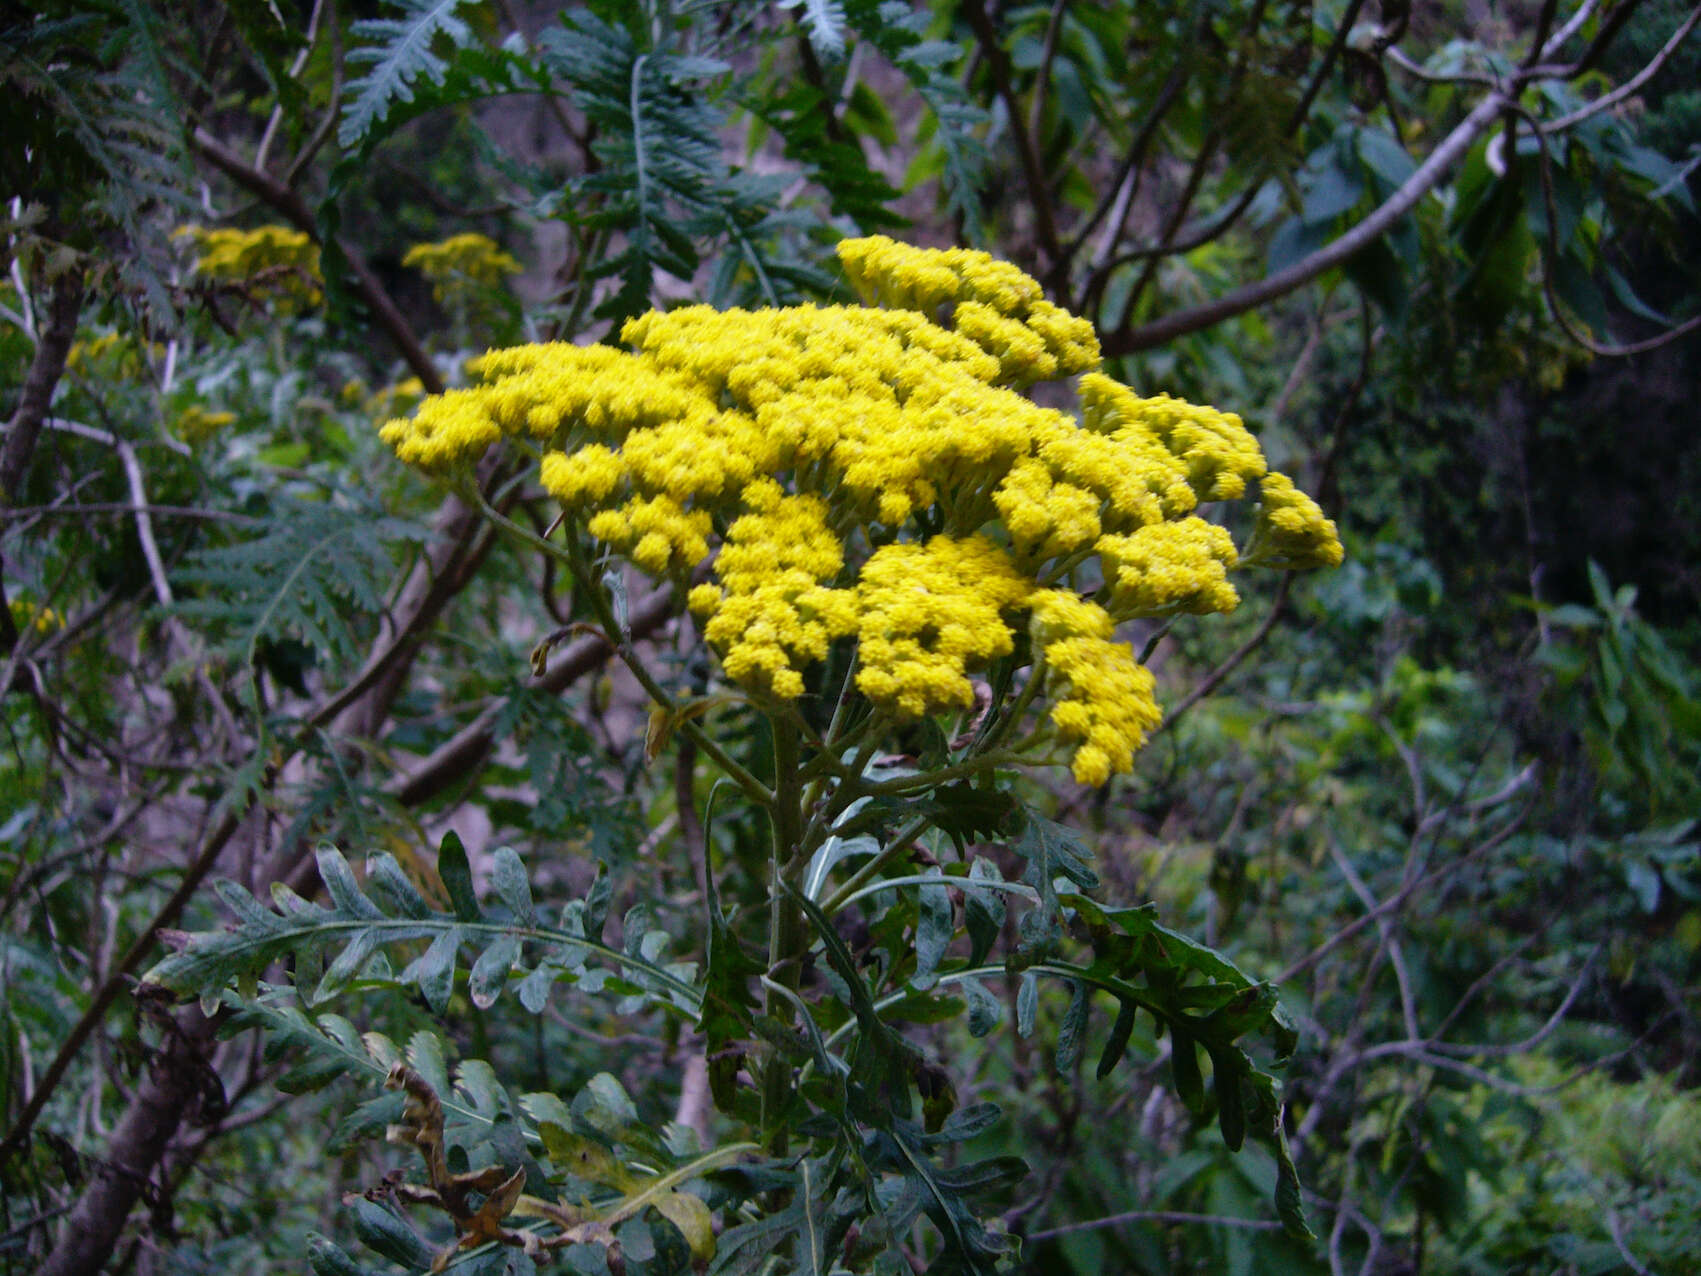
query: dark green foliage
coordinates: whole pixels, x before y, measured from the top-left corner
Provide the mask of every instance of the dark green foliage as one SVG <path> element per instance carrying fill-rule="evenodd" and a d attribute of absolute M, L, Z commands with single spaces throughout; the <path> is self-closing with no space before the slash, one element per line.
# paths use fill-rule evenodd
<path fill-rule="evenodd" d="M 513 687 L 493 730 L 497 740 L 511 739 L 525 750 L 525 778 L 537 796 L 535 801 L 493 801 L 492 812 L 537 835 L 540 846 L 572 845 L 576 851 L 599 860 L 619 861 L 643 835 L 635 802 L 610 786 L 598 749 L 569 706 L 559 698 L 524 686 Z"/>
<path fill-rule="evenodd" d="M 189 178 L 178 102 L 160 42 L 159 17 L 143 4 L 87 6 L 53 4 L 30 11 L 10 8 L 0 18 L 0 137 L 0 191 L 22 202 L 23 223 L 9 227 L 8 257 L 40 233 L 49 248 L 60 242 L 84 252 L 96 248 L 99 233 L 108 226 L 134 247 L 131 253 L 105 264 L 129 287 L 142 290 L 161 320 L 171 311 L 164 280 L 165 234 L 158 211 L 182 212 L 189 204 Z M 54 271 L 72 268 L 72 261 L 60 259 Z"/>
<path fill-rule="evenodd" d="M 1494 80 L 1518 75 L 1540 6 L 1500 8 L 1486 24 L 1404 5 L 1016 6 L 785 0 L 776 6 L 594 2 L 565 13 L 421 0 L 307 10 L 243 0 L 185 14 L 133 0 L 0 18 L 0 248 L 0 420 L 12 414 L 54 280 L 75 271 L 90 284 L 53 421 L 0 517 L 0 683 L 0 1081 L 7 1140 L 33 1094 L 45 1100 L 0 1164 L 0 1272 L 36 1272 L 97 1173 L 198 1000 L 222 1015 L 228 1117 L 183 1112 L 111 1264 L 372 1276 L 448 1263 L 458 1273 L 1224 1272 L 1690 1270 L 1696 1254 L 1701 864 L 1694 351 L 1678 347 L 1616 363 L 1579 346 L 1649 341 L 1694 315 L 1694 36 L 1631 99 L 1544 134 L 1639 73 L 1689 9 L 1649 0 L 1591 74 L 1529 84 L 1381 236 L 1289 295 L 1151 345 L 1151 327 L 1314 259 L 1403 189 Z M 919 243 L 982 243 L 1098 325 L 1123 380 L 1236 410 L 1346 533 L 1348 564 L 1282 597 L 1237 574 L 1247 605 L 1216 628 L 1142 633 L 1167 707 L 1225 667 L 1215 694 L 1155 731 L 1133 777 L 1089 794 L 1042 768 L 954 775 L 1000 717 L 924 720 L 856 775 L 824 760 L 802 778 L 798 843 L 775 854 L 777 749 L 761 706 L 729 695 L 686 621 L 642 633 L 643 585 L 618 578 L 617 634 L 678 702 L 656 739 L 624 673 L 521 676 L 541 634 L 561 653 L 591 638 L 587 592 L 531 542 L 439 541 L 441 488 L 401 472 L 372 430 L 432 371 L 454 385 L 483 346 L 585 336 L 653 304 L 835 301 L 834 238 L 900 225 Z M 283 313 L 247 284 L 192 276 L 176 223 L 300 225 L 316 200 L 329 306 Z M 522 260 L 524 275 L 459 307 L 399 263 L 410 245 L 476 229 Z M 485 466 L 490 503 L 557 545 L 556 509 L 514 455 Z M 807 749 L 833 722 L 843 651 L 810 675 L 796 726 Z M 441 1109 L 442 1174 L 407 1143 L 411 1073 Z M 473 1228 L 467 1220 L 513 1177 L 532 1203 Z M 175 946 L 143 991 L 128 995 L 158 924 Z M 210 844 L 224 908 L 182 876 Z M 714 786 L 708 740 L 754 780 Z M 372 322 L 386 291 L 418 348 Z M 148 529 L 176 604 L 154 608 Z M 191 439 L 189 408 L 236 418 Z M 319 870 L 311 901 L 270 883 Z M 1013 680 L 995 664 L 986 689 L 1006 706 Z M 1621 5 L 1554 56 L 1576 56 Z"/>
<path fill-rule="evenodd" d="M 970 240 L 981 237 L 982 188 L 987 179 L 987 153 L 979 132 L 988 114 L 968 96 L 951 69 L 960 55 L 954 43 L 926 38 L 926 15 L 900 0 L 847 0 L 845 11 L 852 28 L 905 75 L 927 109 L 936 132 L 934 139 L 942 158 L 945 179 L 942 184 L 948 211 L 961 219 Z"/>

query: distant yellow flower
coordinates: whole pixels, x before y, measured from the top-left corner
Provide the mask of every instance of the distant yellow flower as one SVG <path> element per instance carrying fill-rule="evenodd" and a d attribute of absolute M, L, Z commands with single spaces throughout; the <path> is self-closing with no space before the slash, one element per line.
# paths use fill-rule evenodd
<path fill-rule="evenodd" d="M 15 597 L 8 600 L 8 607 L 15 627 L 21 631 L 32 631 L 38 635 L 46 635 L 62 629 L 66 619 L 51 607 L 39 606 L 22 597 Z"/>
<path fill-rule="evenodd" d="M 189 224 L 175 230 L 174 237 L 193 239 L 200 254 L 195 263 L 195 272 L 212 279 L 246 284 L 255 293 L 270 293 L 291 302 L 310 305 L 321 300 L 320 249 L 306 233 L 273 224 L 247 231 L 231 228 L 209 229 Z"/>
<path fill-rule="evenodd" d="M 74 341 L 68 350 L 66 364 L 67 370 L 112 379 L 138 379 L 148 373 L 148 359 L 163 359 L 166 347 L 156 342 L 144 343 L 130 334 L 113 331 Z"/>
<path fill-rule="evenodd" d="M 413 410 L 426 398 L 426 391 L 420 378 L 416 376 L 410 376 L 398 382 L 383 386 L 366 397 L 364 406 L 369 416 L 377 418 L 386 418 L 398 413 Z M 344 386 L 344 398 L 355 387 L 365 388 L 357 381 Z"/>
<path fill-rule="evenodd" d="M 433 292 L 438 301 L 443 302 L 468 292 L 501 284 L 506 276 L 520 273 L 522 268 L 518 261 L 487 237 L 477 233 L 462 233 L 439 242 L 413 245 L 403 259 L 403 266 L 418 268 L 434 285 Z"/>
<path fill-rule="evenodd" d="M 201 443 L 236 421 L 236 415 L 228 411 L 210 411 L 198 404 L 192 404 L 177 416 L 174 428 L 177 435 L 183 442 L 193 444 Z"/>
<path fill-rule="evenodd" d="M 1226 530 L 1194 515 L 1201 502 L 1236 499 L 1262 478 L 1267 542 L 1285 566 L 1302 548 L 1322 563 L 1329 540 L 1266 463 L 1239 417 L 1164 396 L 1143 397 L 1101 373 L 1092 326 L 1045 301 L 1036 282 L 1011 265 L 970 250 L 921 250 L 875 236 L 839 246 L 850 282 L 870 305 L 720 311 L 697 305 L 635 317 L 620 332 L 628 348 L 551 344 L 490 351 L 471 366 L 480 384 L 427 398 L 411 418 L 389 421 L 381 435 L 405 461 L 439 473 L 466 475 L 485 449 L 504 436 L 539 454 L 542 484 L 584 532 L 647 572 L 682 586 L 713 556 L 707 579 L 686 593 L 726 677 L 754 696 L 795 700 L 834 644 L 855 645 L 857 691 L 891 720 L 972 709 L 976 678 L 1016 654 L 1024 627 L 1043 665 L 1055 738 L 1074 745 L 1073 773 L 1092 785 L 1124 770 L 1159 719 L 1152 676 L 1113 634 L 1124 619 L 1233 609 L 1236 550 Z M 1020 388 L 1081 373 L 1079 418 L 1034 403 Z"/>

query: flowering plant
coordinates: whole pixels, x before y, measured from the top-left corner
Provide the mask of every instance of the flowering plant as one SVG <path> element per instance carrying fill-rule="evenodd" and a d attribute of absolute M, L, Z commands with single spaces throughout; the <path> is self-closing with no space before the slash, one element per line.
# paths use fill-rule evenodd
<path fill-rule="evenodd" d="M 1004 986 L 1020 1036 L 1035 1032 L 1042 980 L 1067 989 L 1055 1054 L 1061 1077 L 1079 1069 L 1096 1004 L 1116 1007 L 1096 1068 L 1106 1078 L 1125 1056 L 1167 1057 L 1179 1098 L 1235 1151 L 1249 1135 L 1272 1149 L 1275 1206 L 1289 1234 L 1308 1237 L 1273 1069 L 1295 1046 L 1272 986 L 1157 920 L 1155 909 L 1104 902 L 1086 845 L 1021 799 L 1012 771 L 1067 761 L 1076 782 L 1098 786 L 1124 771 L 1161 718 L 1153 678 L 1118 626 L 1236 607 L 1235 570 L 1338 563 L 1341 544 L 1314 502 L 1273 472 L 1238 417 L 1163 396 L 1145 398 L 1101 373 L 1093 328 L 1045 301 L 1032 278 L 979 252 L 922 250 L 871 237 L 838 249 L 865 306 L 648 313 L 624 325 L 625 348 L 547 344 L 492 351 L 474 364 L 481 383 L 431 396 L 381 434 L 403 459 L 451 482 L 491 519 L 569 568 L 580 617 L 538 645 L 532 664 L 543 673 L 554 641 L 589 628 L 620 654 L 653 702 L 646 756 L 682 737 L 678 820 L 698 803 L 692 756 L 720 769 L 702 824 L 728 782 L 761 818 L 722 820 L 690 840 L 703 910 L 701 961 L 679 961 L 646 902 L 626 912 L 618 944 L 603 938 L 610 900 L 603 876 L 552 925 L 539 912 L 517 853 L 494 851 L 494 901 L 481 902 L 465 850 L 451 833 L 438 851 L 439 906 L 386 854 L 368 860 L 365 884 L 331 847 L 317 859 L 329 907 L 279 894 L 274 912 L 232 888 L 237 930 L 190 936 L 149 978 L 225 1002 L 334 1070 L 375 1073 L 393 1094 L 369 1105 L 424 1162 L 426 1184 L 387 1179 L 381 1195 L 447 1213 L 455 1228 L 449 1248 L 406 1252 L 437 1271 L 474 1249 L 484 1270 L 514 1248 L 531 1261 L 562 1250 L 575 1270 L 769 1272 L 1006 1270 L 1021 1246 L 995 1201 L 1028 1173 L 1016 1155 L 968 1156 L 966 1145 L 999 1125 L 992 1103 L 960 1103 L 939 1027 L 961 1017 L 976 1038 L 998 1026 Z M 256 984 L 279 959 L 324 963 L 312 1002 L 359 982 L 414 985 L 439 1015 L 451 1005 L 463 946 L 480 947 L 464 983 L 473 1006 L 487 1008 L 507 990 L 536 1014 L 560 984 L 616 996 L 619 1015 L 654 1014 L 693 1025 L 698 1108 L 682 1082 L 679 1120 L 657 1135 L 613 1075 L 594 1076 L 570 1106 L 549 1092 L 507 1100 L 487 1062 L 467 1059 L 453 1078 L 429 1033 L 402 1047 L 333 1015 L 303 1016 L 297 991 Z M 693 616 L 720 672 L 686 682 L 646 654 L 632 631 L 638 612 Z M 1257 489 L 1260 500 L 1245 549 L 1199 510 Z M 534 476 L 561 514 L 543 535 L 507 516 Z M 1023 393 L 1040 382 L 1080 376 L 1078 420 Z M 723 884 L 761 880 L 761 907 L 723 908 Z M 517 476 L 491 446 L 505 440 L 537 461 Z M 397 974 L 381 949 L 429 939 Z M 396 1218 L 357 1202 L 365 1227 L 394 1234 Z M 627 605 L 632 572 L 657 582 L 651 600 Z"/>

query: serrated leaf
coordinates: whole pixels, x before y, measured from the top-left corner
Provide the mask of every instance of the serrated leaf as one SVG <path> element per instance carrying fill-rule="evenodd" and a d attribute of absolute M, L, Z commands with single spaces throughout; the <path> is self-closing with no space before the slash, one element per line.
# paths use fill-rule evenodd
<path fill-rule="evenodd" d="M 1227 1051 L 1211 1050 L 1213 1067 L 1213 1090 L 1218 1102 L 1218 1122 L 1226 1147 L 1237 1153 L 1243 1145 L 1246 1128 L 1246 1112 L 1241 1087 L 1241 1070 L 1238 1059 Z"/>
<path fill-rule="evenodd" d="M 1025 971 L 1019 979 L 1016 1009 L 1016 1030 L 1019 1037 L 1028 1038 L 1033 1034 L 1037 1012 L 1038 988 L 1038 977 L 1031 971 Z"/>
<path fill-rule="evenodd" d="M 993 1128 L 1002 1117 L 1001 1109 L 993 1103 L 976 1103 L 953 1111 L 945 1120 L 939 1131 L 929 1137 L 929 1142 L 949 1143 L 966 1141 L 975 1138 Z"/>
<path fill-rule="evenodd" d="M 842 0 L 781 0 L 780 8 L 801 10 L 811 46 L 824 61 L 836 61 L 845 54 L 845 27 L 846 19 Z"/>
<path fill-rule="evenodd" d="M 1137 1018 L 1137 1005 L 1132 1001 L 1124 1000 L 1119 1003 L 1118 1014 L 1097 1066 L 1096 1075 L 1100 1080 L 1109 1075 L 1126 1051 Z"/>
<path fill-rule="evenodd" d="M 173 607 L 176 613 L 196 620 L 197 630 L 214 641 L 216 650 L 251 668 L 262 643 L 276 639 L 295 639 L 337 658 L 353 658 L 361 645 L 352 622 L 379 615 L 384 605 L 384 588 L 393 569 L 392 550 L 402 542 L 422 540 L 424 529 L 369 509 L 280 498 L 260 537 L 198 550 L 171 574 L 173 583 L 190 587 Z"/>
<path fill-rule="evenodd" d="M 435 1033 L 421 1028 L 410 1036 L 407 1051 L 407 1061 L 431 1087 L 441 1101 L 450 1093 L 451 1087 L 443 1052 L 443 1043 Z"/>
<path fill-rule="evenodd" d="M 350 91 L 338 131 L 339 145 L 353 147 L 387 115 L 394 104 L 412 102 L 415 81 L 421 79 L 441 84 L 447 68 L 443 60 L 431 51 L 433 43 L 441 36 L 460 46 L 471 40 L 471 29 L 454 14 L 466 0 L 393 0 L 405 12 L 401 19 L 370 19 L 355 23 L 353 33 L 381 43 L 352 49 L 347 56 L 351 63 L 372 63 L 372 70 L 348 85 Z"/>
<path fill-rule="evenodd" d="M 276 920 L 276 914 L 269 910 L 248 890 L 236 883 L 227 879 L 216 879 L 213 883 L 214 892 L 243 925 L 266 926 Z"/>
<path fill-rule="evenodd" d="M 424 1242 L 405 1221 L 381 1206 L 360 1196 L 352 1198 L 355 1231 L 363 1243 L 391 1261 L 413 1269 L 431 1267 L 436 1256 L 431 1247 Z"/>
<path fill-rule="evenodd" d="M 325 1149 L 330 1154 L 338 1154 L 356 1143 L 382 1134 L 388 1126 L 400 1120 L 404 1101 L 401 1093 L 388 1093 L 360 1104 L 339 1121 L 326 1142 Z"/>
<path fill-rule="evenodd" d="M 1172 1042 L 1171 1064 L 1174 1083 L 1179 1096 L 1188 1110 L 1196 1114 L 1203 1112 L 1205 1107 L 1205 1092 L 1195 1043 L 1191 1037 L 1177 1030 L 1171 1024 Z"/>
<path fill-rule="evenodd" d="M 555 978 L 555 969 L 547 963 L 542 963 L 521 980 L 516 989 L 516 994 L 523 1007 L 531 1014 L 540 1014 L 546 1006 Z"/>
<path fill-rule="evenodd" d="M 1029 862 L 1022 878 L 1048 898 L 1053 895 L 1055 879 L 1066 878 L 1086 892 L 1096 888 L 1098 880 L 1090 865 L 1091 853 L 1071 829 L 1028 811 L 1021 830 L 1012 848 Z"/>
<path fill-rule="evenodd" d="M 316 1232 L 309 1232 L 307 1236 L 308 1259 L 315 1276 L 370 1276 L 368 1270 L 362 1267 L 347 1253 L 328 1239 Z"/>
<path fill-rule="evenodd" d="M 387 853 L 380 853 L 367 858 L 367 889 L 380 905 L 395 915 L 418 919 L 429 916 L 432 910 L 393 856 Z"/>
<path fill-rule="evenodd" d="M 359 972 L 372 956 L 377 947 L 378 937 L 373 931 L 359 932 L 327 968 L 309 999 L 309 1004 L 319 1004 L 342 990 Z"/>
<path fill-rule="evenodd" d="M 1058 1074 L 1067 1075 L 1072 1072 L 1080 1057 L 1089 1016 L 1089 991 L 1086 984 L 1077 981 L 1073 986 L 1071 1001 L 1060 1029 L 1056 1051 L 1055 1063 Z"/>
<path fill-rule="evenodd" d="M 584 899 L 584 917 L 585 933 L 588 938 L 600 940 L 602 935 L 612 897 L 612 885 L 607 864 L 598 861 L 592 883 Z"/>
<path fill-rule="evenodd" d="M 968 1024 L 971 1035 L 978 1038 L 986 1035 L 995 1029 L 1002 1020 L 1003 1008 L 998 999 L 977 979 L 967 978 L 960 982 L 967 996 L 969 1008 Z"/>
<path fill-rule="evenodd" d="M 639 903 L 630 908 L 624 916 L 622 925 L 623 939 L 623 950 L 629 955 L 641 954 L 645 937 L 656 925 L 656 917 L 654 909 L 646 903 Z"/>
<path fill-rule="evenodd" d="M 1007 907 L 1002 893 L 990 890 L 975 890 L 973 883 L 979 881 L 1003 881 L 996 865 L 984 857 L 977 856 L 970 867 L 967 882 L 963 883 L 965 924 L 972 947 L 967 963 L 972 967 L 981 965 L 1001 934 L 1006 916 Z"/>
<path fill-rule="evenodd" d="M 367 919 L 377 919 L 383 916 L 379 909 L 361 892 L 347 859 L 333 846 L 326 845 L 317 848 L 315 855 L 320 877 L 336 909 L 352 917 Z"/>
<path fill-rule="evenodd" d="M 1282 1123 L 1282 1114 L 1278 1111 L 1275 1127 L 1274 1145 L 1278 1172 L 1275 1193 L 1275 1204 L 1286 1234 L 1296 1239 L 1308 1241 L 1316 1238 L 1306 1219 L 1303 1206 L 1300 1180 L 1289 1149 Z"/>
<path fill-rule="evenodd" d="M 572 1106 L 574 1117 L 589 1127 L 613 1139 L 622 1138 L 630 1128 L 638 1124 L 638 1112 L 630 1097 L 617 1079 L 611 1073 L 603 1072 L 594 1075 L 575 1097 Z"/>
<path fill-rule="evenodd" d="M 711 1214 L 707 1204 L 700 1198 L 685 1191 L 666 1191 L 659 1194 L 650 1202 L 659 1213 L 677 1228 L 684 1237 L 694 1258 L 700 1262 L 713 1257 L 716 1248 Z"/>

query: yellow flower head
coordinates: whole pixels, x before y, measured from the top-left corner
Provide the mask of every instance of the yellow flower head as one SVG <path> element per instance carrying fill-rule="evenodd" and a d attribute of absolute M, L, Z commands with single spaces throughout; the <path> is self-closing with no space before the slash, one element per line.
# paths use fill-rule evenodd
<path fill-rule="evenodd" d="M 198 404 L 192 404 L 179 414 L 174 427 L 175 433 L 184 443 L 195 444 L 202 443 L 236 421 L 236 415 L 228 411 L 210 411 Z"/>
<path fill-rule="evenodd" d="M 539 454 L 543 488 L 563 505 L 578 533 L 676 586 L 707 573 L 686 595 L 726 678 L 759 699 L 796 699 L 835 644 L 856 649 L 855 689 L 887 718 L 901 720 L 972 708 L 977 676 L 1029 649 L 1043 658 L 1054 738 L 1075 746 L 1074 775 L 1093 785 L 1125 770 L 1159 717 L 1152 676 L 1115 637 L 1116 624 L 1134 617 L 1231 610 L 1237 553 L 1227 531 L 1194 515 L 1201 502 L 1234 499 L 1263 477 L 1265 542 L 1288 561 L 1304 546 L 1322 562 L 1324 539 L 1237 417 L 1161 395 L 1147 398 L 1095 371 L 1099 347 L 1090 325 L 1043 300 L 1038 284 L 1014 266 L 970 250 L 921 250 L 878 236 L 840 244 L 846 274 L 868 305 L 720 311 L 697 305 L 637 316 L 621 329 L 624 348 L 554 344 L 490 351 L 471 366 L 478 384 L 426 399 L 411 418 L 389 421 L 381 434 L 405 461 L 438 473 L 463 473 L 504 436 Z M 1080 374 L 1080 418 L 1034 403 L 1021 388 Z"/>
<path fill-rule="evenodd" d="M 69 371 L 112 380 L 135 380 L 150 376 L 150 360 L 157 362 L 165 357 L 166 347 L 158 342 L 147 342 L 131 334 L 113 331 L 74 341 L 67 352 L 66 366 Z"/>
<path fill-rule="evenodd" d="M 994 543 L 979 535 L 962 541 L 941 535 L 925 543 L 890 544 L 875 551 L 864 565 L 858 588 L 858 633 L 862 664 L 856 686 L 877 706 L 902 719 L 948 709 L 970 707 L 975 699 L 969 674 L 1012 651 L 1013 634 L 1001 617 L 1024 599 L 1032 586 Z"/>
<path fill-rule="evenodd" d="M 243 284 L 256 294 L 269 293 L 291 302 L 308 305 L 319 302 L 321 280 L 319 247 L 306 233 L 274 224 L 247 231 L 232 228 L 208 229 L 193 225 L 178 227 L 173 236 L 193 239 L 199 254 L 195 264 L 196 272 L 211 279 Z"/>
<path fill-rule="evenodd" d="M 932 250 L 919 249 L 879 236 L 843 241 L 837 251 L 852 286 L 867 304 L 926 314 L 950 308 L 952 328 L 1000 360 L 999 383 L 1020 386 L 1083 372 L 1098 365 L 1100 357 L 1097 336 L 1089 322 L 1069 314 L 1045 300 L 1037 282 L 1016 267 L 978 251 L 962 249 Z"/>
<path fill-rule="evenodd" d="M 39 606 L 22 597 L 15 597 L 8 600 L 8 606 L 14 625 L 19 630 L 44 636 L 64 628 L 65 618 L 51 607 Z"/>
<path fill-rule="evenodd" d="M 506 276 L 520 273 L 522 269 L 518 261 L 486 236 L 476 233 L 462 233 L 439 242 L 413 245 L 403 259 L 403 266 L 418 268 L 433 284 L 434 295 L 440 303 L 480 290 L 500 285 Z"/>
<path fill-rule="evenodd" d="M 1233 611 L 1239 598 L 1226 573 L 1237 564 L 1237 552 L 1226 529 L 1194 516 L 1177 521 L 1152 524 L 1127 535 L 1105 536 L 1097 542 L 1110 592 L 1112 609 L 1119 617 L 1158 616 L 1181 612 L 1199 614 Z"/>

